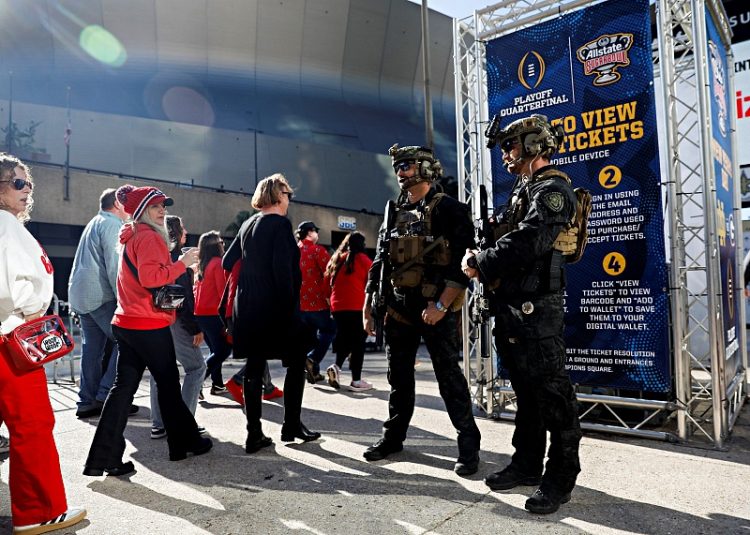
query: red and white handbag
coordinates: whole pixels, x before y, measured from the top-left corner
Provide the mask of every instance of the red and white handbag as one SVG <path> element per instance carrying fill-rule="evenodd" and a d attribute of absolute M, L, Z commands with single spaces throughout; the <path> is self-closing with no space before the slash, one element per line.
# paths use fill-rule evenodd
<path fill-rule="evenodd" d="M 22 372 L 34 370 L 53 360 L 60 358 L 74 350 L 74 341 L 65 328 L 61 318 L 56 315 L 48 315 L 27 322 L 17 327 L 8 334 L 0 335 L 0 339 L 7 350 L 13 365 L 17 370 Z"/>

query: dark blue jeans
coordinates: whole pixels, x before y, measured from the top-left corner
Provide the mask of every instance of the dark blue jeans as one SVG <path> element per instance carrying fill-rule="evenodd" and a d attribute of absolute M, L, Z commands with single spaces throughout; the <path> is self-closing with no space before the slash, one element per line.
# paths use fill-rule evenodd
<path fill-rule="evenodd" d="M 117 356 L 117 345 L 113 344 L 111 355 L 107 355 L 108 364 L 106 370 L 103 369 L 104 355 L 108 340 L 114 342 L 111 323 L 117 303 L 115 301 L 111 301 L 88 313 L 78 314 L 81 322 L 82 338 L 80 385 L 78 406 L 83 409 L 93 408 L 98 402 L 103 404 L 115 379 Z"/>
<path fill-rule="evenodd" d="M 320 364 L 324 358 L 336 334 L 336 326 L 335 322 L 331 316 L 330 310 L 325 310 L 310 312 L 301 312 L 301 317 L 302 321 L 316 332 L 317 338 L 317 345 L 307 354 L 307 358 L 313 362 L 314 373 L 320 373 Z"/>
<path fill-rule="evenodd" d="M 222 376 L 222 365 L 232 352 L 232 348 L 228 343 L 224 335 L 225 328 L 219 316 L 195 316 L 197 323 L 204 335 L 205 340 L 209 348 L 211 353 L 206 362 L 207 367 L 206 372 L 206 378 L 210 375 L 213 386 L 223 386 L 224 382 Z"/>

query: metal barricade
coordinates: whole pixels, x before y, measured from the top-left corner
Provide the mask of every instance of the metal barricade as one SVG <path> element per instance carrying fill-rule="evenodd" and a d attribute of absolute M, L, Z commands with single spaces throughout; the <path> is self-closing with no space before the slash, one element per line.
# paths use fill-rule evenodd
<path fill-rule="evenodd" d="M 54 384 L 60 384 L 60 382 L 76 384 L 75 368 L 74 361 L 81 358 L 81 334 L 80 327 L 75 314 L 70 307 L 69 302 L 60 300 L 54 293 L 51 308 L 54 314 L 59 315 L 63 321 L 68 331 L 73 338 L 75 343 L 75 349 L 65 356 L 54 361 L 52 373 L 52 380 Z M 66 379 L 62 380 L 58 379 L 58 368 L 65 363 L 69 365 L 70 380 Z"/>

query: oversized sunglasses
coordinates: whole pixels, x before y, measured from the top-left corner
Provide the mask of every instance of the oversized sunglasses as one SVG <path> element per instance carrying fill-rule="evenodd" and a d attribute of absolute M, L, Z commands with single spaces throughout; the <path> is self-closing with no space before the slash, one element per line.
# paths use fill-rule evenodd
<path fill-rule="evenodd" d="M 395 172 L 402 171 L 406 171 L 416 162 L 413 160 L 406 160 L 408 161 L 404 161 L 396 163 L 393 166 Z"/>
<path fill-rule="evenodd" d="M 33 190 L 33 183 L 27 180 L 19 178 L 15 178 L 10 180 L 0 181 L 0 182 L 4 182 L 12 184 L 13 188 L 19 191 L 23 190 L 27 186 Z"/>
<path fill-rule="evenodd" d="M 282 194 L 287 196 L 289 201 L 291 201 L 292 200 L 294 196 L 292 192 L 287 191 L 283 191 Z"/>

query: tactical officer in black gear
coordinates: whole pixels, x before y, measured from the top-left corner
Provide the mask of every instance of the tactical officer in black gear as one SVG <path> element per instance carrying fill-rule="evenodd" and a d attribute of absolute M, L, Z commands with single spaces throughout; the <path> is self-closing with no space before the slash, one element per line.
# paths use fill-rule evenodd
<path fill-rule="evenodd" d="M 563 314 L 564 258 L 559 244 L 575 214 L 576 198 L 567 175 L 552 166 L 549 159 L 562 141 L 562 131 L 550 125 L 545 116 L 534 115 L 511 123 L 505 130 L 489 134 L 488 146 L 501 145 L 505 169 L 518 177 L 505 210 L 499 217 L 499 238 L 492 248 L 479 252 L 469 250 L 463 258 L 462 268 L 468 277 L 476 277 L 493 287 L 493 310 L 495 314 L 495 342 L 503 366 L 509 370 L 512 386 L 517 397 L 517 409 L 513 439 L 514 453 L 510 464 L 504 470 L 486 476 L 485 483 L 494 490 L 506 490 L 521 485 L 540 485 L 524 506 L 531 512 L 545 514 L 553 512 L 568 501 L 580 469 L 578 452 L 581 435 L 575 392 L 564 366 Z M 547 464 L 543 474 L 547 430 L 551 436 Z"/>
<path fill-rule="evenodd" d="M 453 471 L 460 475 L 470 475 L 478 471 L 480 440 L 480 432 L 474 420 L 468 386 L 459 364 L 458 319 L 468 279 L 461 271 L 460 260 L 466 248 L 473 243 L 473 227 L 466 205 L 436 190 L 433 181 L 439 178 L 442 170 L 431 149 L 417 146 L 399 147 L 395 144 L 389 151 L 402 193 L 395 207 L 395 216 L 387 218 L 380 232 L 376 256 L 368 277 L 366 304 L 363 311 L 365 330 L 373 336 L 375 329 L 372 313 L 373 295 L 383 297 L 384 321 L 384 337 L 389 368 L 388 379 L 391 386 L 389 401 L 389 417 L 383 426 L 383 437 L 363 454 L 368 461 L 377 461 L 402 450 L 415 404 L 415 360 L 420 341 L 423 337 L 431 358 L 441 394 L 451 421 L 458 432 L 459 455 Z"/>

